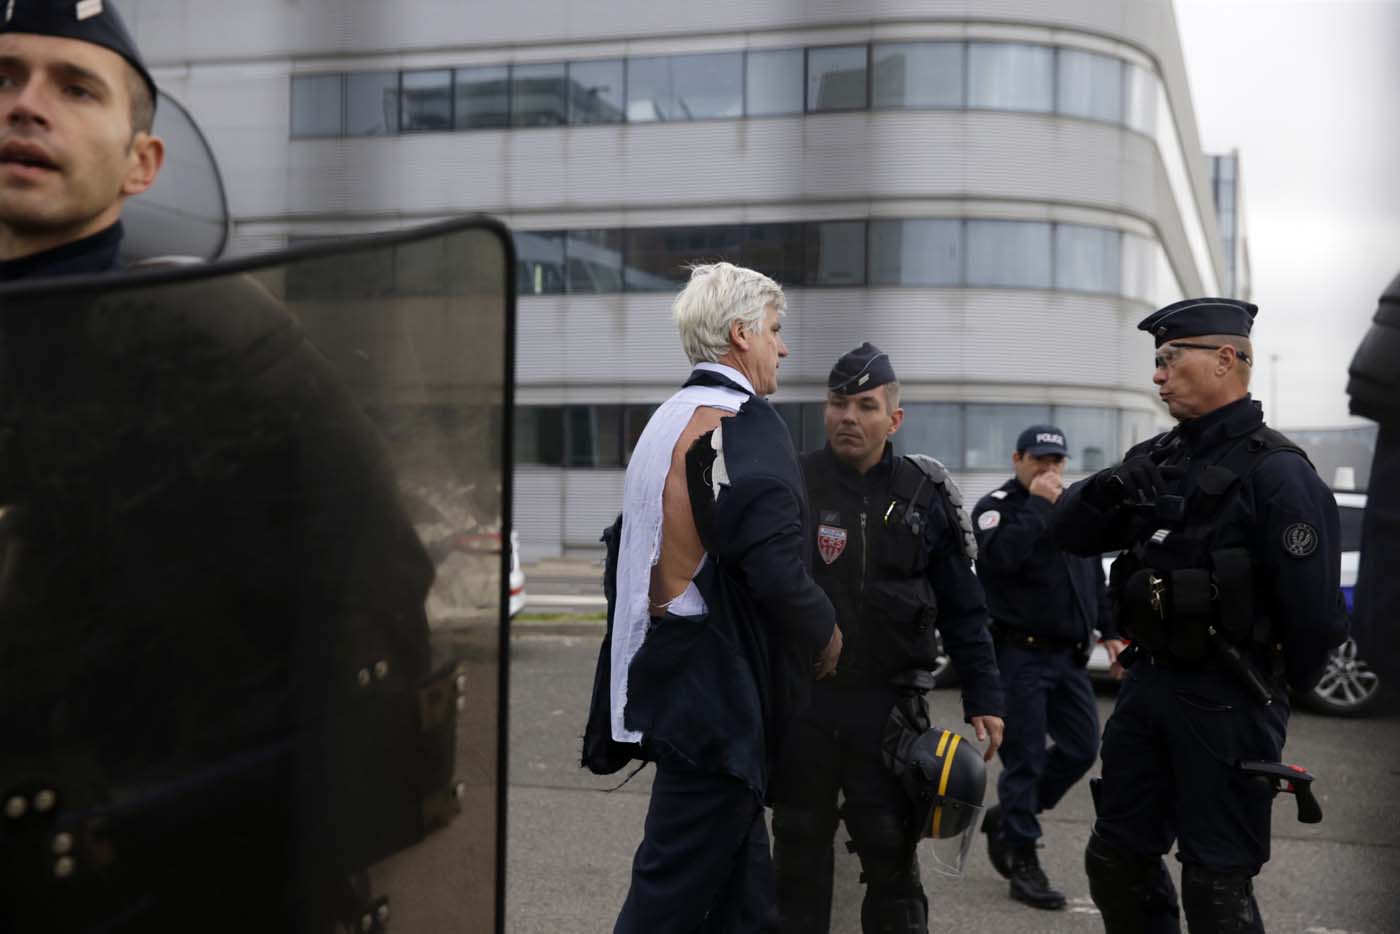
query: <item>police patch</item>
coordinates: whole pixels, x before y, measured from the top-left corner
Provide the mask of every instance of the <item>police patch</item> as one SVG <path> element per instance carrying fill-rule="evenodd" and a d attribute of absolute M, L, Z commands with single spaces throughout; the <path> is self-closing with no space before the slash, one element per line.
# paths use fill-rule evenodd
<path fill-rule="evenodd" d="M 984 531 L 992 529 L 998 526 L 1000 521 L 1000 513 L 994 510 L 990 510 L 981 514 L 977 520 L 978 528 Z"/>
<path fill-rule="evenodd" d="M 843 553 L 848 537 L 847 529 L 826 525 L 819 525 L 817 536 L 818 550 L 825 564 L 830 565 Z"/>
<path fill-rule="evenodd" d="M 1314 553 L 1317 547 L 1319 538 L 1316 528 L 1306 523 L 1299 522 L 1291 525 L 1284 530 L 1282 538 L 1282 547 L 1291 557 L 1304 558 Z"/>

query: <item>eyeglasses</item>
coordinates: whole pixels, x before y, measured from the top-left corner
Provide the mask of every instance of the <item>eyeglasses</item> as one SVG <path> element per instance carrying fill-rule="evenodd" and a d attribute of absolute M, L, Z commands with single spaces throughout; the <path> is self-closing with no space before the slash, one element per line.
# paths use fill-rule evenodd
<path fill-rule="evenodd" d="M 1187 349 L 1218 350 L 1226 346 L 1231 346 L 1235 351 L 1238 358 L 1246 364 L 1251 364 L 1250 355 L 1230 345 L 1214 345 L 1186 342 L 1171 342 L 1165 346 L 1170 349 Z M 1154 358 L 1154 368 L 1159 369 L 1169 368 L 1174 364 L 1180 355 L 1172 353 L 1158 353 Z"/>

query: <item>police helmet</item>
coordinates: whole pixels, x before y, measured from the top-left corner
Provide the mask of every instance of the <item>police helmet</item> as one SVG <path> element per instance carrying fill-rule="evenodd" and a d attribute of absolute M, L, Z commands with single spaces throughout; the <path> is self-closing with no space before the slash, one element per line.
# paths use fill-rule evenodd
<path fill-rule="evenodd" d="M 933 868 L 946 874 L 959 875 L 968 850 L 980 823 L 987 778 L 985 764 L 980 752 L 960 735 L 952 731 L 935 728 L 921 734 L 909 748 L 906 768 L 901 777 L 906 792 L 914 803 L 920 836 L 935 840 Z"/>

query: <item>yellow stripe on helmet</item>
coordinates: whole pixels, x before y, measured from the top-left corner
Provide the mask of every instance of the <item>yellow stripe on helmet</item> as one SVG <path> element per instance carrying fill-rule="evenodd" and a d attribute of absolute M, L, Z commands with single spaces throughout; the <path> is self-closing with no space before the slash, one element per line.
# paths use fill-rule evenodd
<path fill-rule="evenodd" d="M 937 794 L 941 798 L 945 796 L 955 752 L 961 739 L 961 735 L 953 733 L 951 737 L 951 742 L 948 746 L 939 783 Z M 939 838 L 943 808 L 941 802 L 934 810 L 931 829 L 934 838 Z M 944 744 L 948 741 L 950 733 L 945 731 L 936 752 L 937 756 L 943 754 Z"/>

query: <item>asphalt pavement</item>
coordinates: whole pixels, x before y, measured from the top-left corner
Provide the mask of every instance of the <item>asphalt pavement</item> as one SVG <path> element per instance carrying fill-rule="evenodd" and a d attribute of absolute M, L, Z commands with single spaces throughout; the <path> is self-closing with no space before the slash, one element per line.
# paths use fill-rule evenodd
<path fill-rule="evenodd" d="M 623 784 L 626 774 L 596 777 L 579 768 L 580 739 L 602 630 L 597 621 L 577 623 L 564 618 L 532 619 L 529 606 L 512 639 L 506 930 L 512 934 L 596 934 L 609 931 L 625 896 L 631 857 L 641 836 L 652 775 L 650 767 Z M 1400 927 L 1400 713 L 1393 708 L 1369 720 L 1336 720 L 1296 710 L 1284 758 L 1313 770 L 1325 820 L 1317 826 L 1297 823 L 1291 799 L 1280 798 L 1275 807 L 1273 858 L 1256 882 L 1256 890 L 1270 934 L 1396 934 Z M 1066 911 L 1042 912 L 1009 900 L 1006 883 L 991 869 L 979 834 L 961 879 L 942 877 L 926 868 L 924 883 L 931 901 L 931 930 L 1004 934 L 1102 931 L 1083 873 L 1082 855 L 1093 813 L 1086 782 L 1079 784 L 1042 822 L 1045 834 L 1040 858 L 1050 877 L 1071 899 Z M 857 858 L 846 853 L 839 830 L 832 932 L 858 934 L 860 891 Z M 935 723 L 962 724 L 958 692 L 951 688 L 930 695 Z M 563 575 L 577 584 L 576 596 L 597 595 L 596 569 Z M 539 573 L 526 586 L 545 594 L 551 575 Z M 1101 719 L 1106 719 L 1114 703 L 1111 694 L 1099 696 Z"/>

